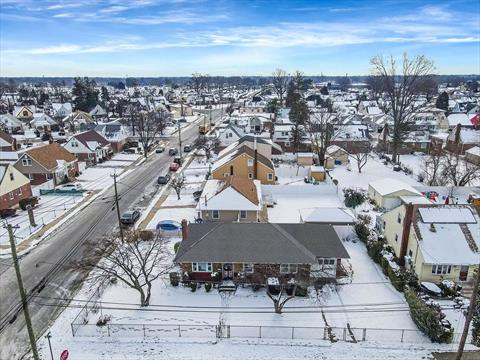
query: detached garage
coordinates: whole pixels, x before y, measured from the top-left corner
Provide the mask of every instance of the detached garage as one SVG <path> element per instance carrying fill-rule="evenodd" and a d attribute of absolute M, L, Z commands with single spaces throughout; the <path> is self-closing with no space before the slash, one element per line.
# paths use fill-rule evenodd
<path fill-rule="evenodd" d="M 384 178 L 370 183 L 368 189 L 368 195 L 369 199 L 374 201 L 378 206 L 386 209 L 387 210 L 393 209 L 401 204 L 400 196 L 415 196 L 413 195 L 421 196 L 421 193 L 409 185 L 405 183 L 395 179 L 388 178 Z"/>

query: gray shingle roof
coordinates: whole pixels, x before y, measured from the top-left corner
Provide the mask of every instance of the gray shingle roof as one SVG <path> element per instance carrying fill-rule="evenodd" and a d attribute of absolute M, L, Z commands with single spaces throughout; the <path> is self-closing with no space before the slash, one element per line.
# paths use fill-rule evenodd
<path fill-rule="evenodd" d="M 188 230 L 188 236 L 186 240 L 182 241 L 174 262 L 198 262 L 202 261 L 215 262 L 244 262 L 273 264 L 278 263 L 287 263 L 310 264 L 315 263 L 317 258 L 350 258 L 340 239 L 332 226 L 320 224 L 282 224 L 260 223 L 204 223 L 202 224 L 190 224 Z"/>

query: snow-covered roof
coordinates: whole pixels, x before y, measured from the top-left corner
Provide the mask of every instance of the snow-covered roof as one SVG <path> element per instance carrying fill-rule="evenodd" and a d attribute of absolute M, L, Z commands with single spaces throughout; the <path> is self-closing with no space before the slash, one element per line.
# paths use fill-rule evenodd
<path fill-rule="evenodd" d="M 456 224 L 477 223 L 476 219 L 469 208 L 465 207 L 454 207 L 449 206 L 445 207 L 420 208 L 419 212 L 422 218 L 423 223 L 435 223 Z"/>
<path fill-rule="evenodd" d="M 464 152 L 470 154 L 474 155 L 479 156 L 480 156 L 480 148 L 479 146 L 475 146 L 475 147 L 469 149 Z"/>
<path fill-rule="evenodd" d="M 314 223 L 343 224 L 353 224 L 355 220 L 354 216 L 347 210 L 339 208 L 333 207 L 318 207 L 316 208 L 308 208 L 299 210 L 301 219 L 304 222 Z"/>
<path fill-rule="evenodd" d="M 414 195 L 412 196 L 401 196 L 399 197 L 402 202 L 406 204 L 432 204 L 432 201 L 423 196 L 419 195 Z"/>
<path fill-rule="evenodd" d="M 369 183 L 369 186 L 376 190 L 382 196 L 394 193 L 400 191 L 404 190 L 409 192 L 413 195 L 420 195 L 420 192 L 419 192 L 409 185 L 401 181 L 395 179 L 389 178 L 382 178 L 384 179 L 377 180 Z"/>
<path fill-rule="evenodd" d="M 467 114 L 463 113 L 454 113 L 449 115 L 448 115 L 447 119 L 449 124 L 449 126 L 457 126 L 455 125 L 460 124 L 463 126 L 472 126 L 472 124 Z"/>

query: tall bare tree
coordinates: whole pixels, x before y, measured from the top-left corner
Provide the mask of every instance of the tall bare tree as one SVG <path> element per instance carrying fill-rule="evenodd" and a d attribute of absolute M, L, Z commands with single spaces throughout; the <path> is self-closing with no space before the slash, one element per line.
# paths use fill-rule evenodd
<path fill-rule="evenodd" d="M 447 183 L 447 179 L 441 175 L 445 160 L 445 154 L 442 150 L 438 150 L 434 149 L 424 159 L 421 165 L 421 174 L 423 178 L 424 183 L 429 186 L 443 186 Z"/>
<path fill-rule="evenodd" d="M 371 153 L 373 149 L 373 145 L 370 143 L 364 148 L 363 148 L 361 152 L 358 152 L 354 154 L 350 154 L 350 157 L 354 159 L 357 165 L 358 174 L 359 173 L 361 173 L 362 169 L 367 163 Z"/>
<path fill-rule="evenodd" d="M 401 143 L 404 141 L 410 129 L 409 121 L 412 114 L 416 112 L 420 107 L 416 104 L 418 97 L 418 88 L 422 81 L 423 77 L 430 75 L 434 69 L 433 62 L 428 59 L 423 55 L 419 55 L 410 60 L 405 52 L 400 66 L 397 65 L 397 61 L 391 56 L 387 59 L 380 55 L 374 57 L 369 61 L 372 66 L 373 75 L 381 77 L 382 83 L 382 87 L 388 106 L 388 110 L 393 119 L 393 128 L 391 132 L 392 138 L 392 158 L 393 162 L 398 163 L 399 159 L 398 151 Z"/>
<path fill-rule="evenodd" d="M 167 241 L 161 236 L 159 232 L 154 233 L 150 231 L 137 231 L 126 233 L 125 242 L 123 242 L 116 236 L 107 237 L 101 241 L 95 242 L 94 249 L 92 256 L 85 259 L 80 263 L 81 268 L 91 270 L 89 277 L 95 281 L 110 281 L 113 279 L 117 280 L 138 292 L 140 297 L 140 306 L 144 307 L 149 305 L 151 296 L 152 283 L 160 277 L 166 274 L 172 269 L 173 265 L 171 261 L 171 253 L 167 246 Z M 104 259 L 97 261 L 99 257 Z"/>
<path fill-rule="evenodd" d="M 193 146 L 199 149 L 203 149 L 205 151 L 205 155 L 208 161 L 209 160 L 211 159 L 212 153 L 216 147 L 221 143 L 218 139 L 210 139 L 204 135 L 201 135 L 196 139 Z"/>
<path fill-rule="evenodd" d="M 185 177 L 182 175 L 177 175 L 170 183 L 170 187 L 174 189 L 174 190 L 177 195 L 178 200 L 182 199 L 181 198 L 181 192 L 185 187 Z"/>
<path fill-rule="evenodd" d="M 167 119 L 170 115 L 167 111 L 163 111 L 135 111 L 132 115 L 133 122 L 137 131 L 137 135 L 141 144 L 143 148 L 145 158 L 148 158 L 148 153 L 157 136 L 161 134 L 166 125 Z"/>
<path fill-rule="evenodd" d="M 335 114 L 328 112 L 328 109 L 321 109 L 312 113 L 311 113 L 306 123 L 306 132 L 311 138 L 314 153 L 317 155 L 319 164 L 323 166 L 325 162 L 326 151 L 329 145 L 334 132 L 334 127 L 332 122 L 335 118 Z"/>
<path fill-rule="evenodd" d="M 465 186 L 469 185 L 472 181 L 480 177 L 480 165 L 468 162 L 462 157 L 458 154 L 454 153 L 448 153 L 445 157 L 444 164 L 442 170 L 442 176 L 446 177 L 452 185 L 457 186 Z"/>
<path fill-rule="evenodd" d="M 283 103 L 284 95 L 285 95 L 287 88 L 288 83 L 289 81 L 289 77 L 286 71 L 278 68 L 272 74 L 272 78 L 274 90 L 278 97 L 281 106 Z"/>

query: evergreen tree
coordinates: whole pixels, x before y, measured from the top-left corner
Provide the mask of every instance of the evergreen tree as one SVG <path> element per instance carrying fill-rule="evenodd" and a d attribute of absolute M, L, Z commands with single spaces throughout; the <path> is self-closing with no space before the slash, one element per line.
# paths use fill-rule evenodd
<path fill-rule="evenodd" d="M 96 89 L 96 84 L 94 80 L 87 77 L 82 78 L 76 77 L 74 81 L 72 92 L 74 98 L 73 102 L 75 107 L 75 110 L 79 110 L 87 112 L 94 108 L 98 103 L 98 97 L 99 93 Z"/>
<path fill-rule="evenodd" d="M 436 107 L 443 110 L 447 111 L 448 109 L 448 107 L 449 97 L 447 92 L 442 92 L 437 98 L 436 103 Z"/>

